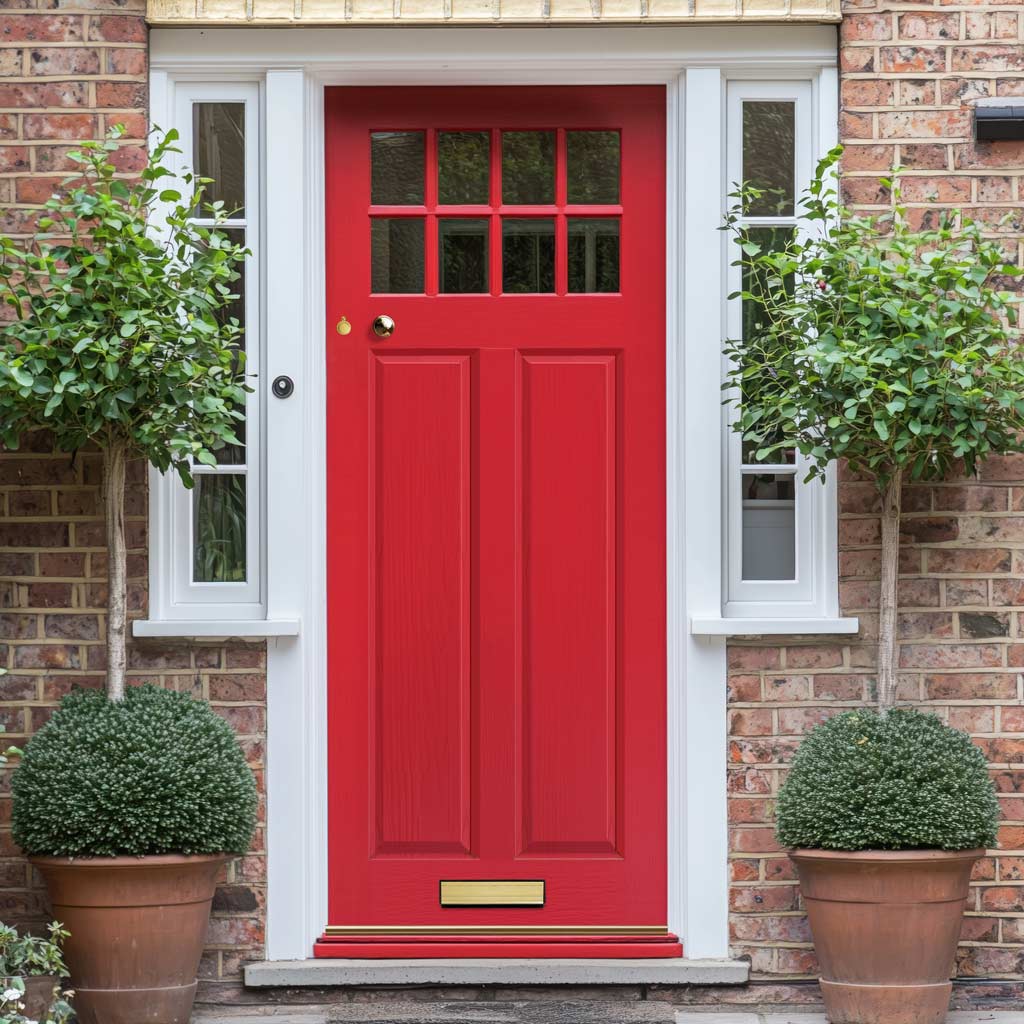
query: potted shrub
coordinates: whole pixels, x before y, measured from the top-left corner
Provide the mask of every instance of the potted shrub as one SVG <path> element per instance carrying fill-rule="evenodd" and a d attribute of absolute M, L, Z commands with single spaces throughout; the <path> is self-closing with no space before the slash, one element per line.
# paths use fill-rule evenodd
<path fill-rule="evenodd" d="M 776 832 L 796 866 L 822 973 L 821 988 L 830 1019 L 837 1024 L 931 1024 L 945 1019 L 952 985 L 950 978 L 973 864 L 996 840 L 999 810 L 984 755 L 965 734 L 949 727 L 934 715 L 908 709 L 893 709 L 883 716 L 871 710 L 843 712 L 820 725 L 803 740 L 779 795 Z"/>
<path fill-rule="evenodd" d="M 103 457 L 102 485 L 108 555 L 105 692 L 74 693 L 28 744 L 13 777 L 13 835 L 45 876 L 55 911 L 72 932 L 65 951 L 77 992 L 76 1011 L 83 1024 L 182 1024 L 189 1018 L 202 942 L 216 878 L 228 857 L 246 852 L 254 828 L 256 801 L 254 781 L 230 728 L 204 704 L 184 695 L 147 688 L 125 690 L 127 631 L 124 501 L 127 462 L 140 457 L 164 472 L 173 468 L 190 487 L 194 463 L 216 464 L 218 449 L 240 443 L 235 432 L 245 400 L 239 324 L 225 313 L 244 252 L 214 228 L 197 225 L 203 183 L 186 174 L 187 197 L 166 183 L 171 173 L 161 162 L 178 136 L 172 131 L 156 142 L 138 180 L 119 178 L 110 159 L 123 132 L 116 128 L 105 142 L 89 142 L 70 155 L 82 172 L 46 203 L 39 234 L 26 246 L 0 237 L 0 286 L 13 313 L 0 338 L 0 441 L 13 450 L 27 431 L 46 429 L 62 451 L 100 450 Z M 202 206 L 202 218 L 219 223 L 223 210 L 218 204 Z"/>
<path fill-rule="evenodd" d="M 78 690 L 65 697 L 56 713 L 29 741 L 11 782 L 14 796 L 13 837 L 46 878 L 53 910 L 70 929 L 66 950 L 75 988 L 75 1009 L 82 1024 L 136 1024 L 141 1021 L 185 1023 L 189 1020 L 216 877 L 232 856 L 247 852 L 254 831 L 257 799 L 253 777 L 230 726 L 204 703 L 187 694 L 146 685 L 127 689 L 121 701 L 112 701 L 100 691 Z"/>
<path fill-rule="evenodd" d="M 63 959 L 62 945 L 69 935 L 59 922 L 48 925 L 48 937 L 22 936 L 12 927 L 0 924 L 0 1020 L 16 1013 L 27 1019 L 38 1021 L 59 1018 L 65 1013 L 66 1002 L 60 989 L 61 979 L 69 974 Z"/>
<path fill-rule="evenodd" d="M 894 197 L 892 212 L 874 217 L 855 216 L 840 206 L 834 185 L 839 149 L 822 162 L 801 203 L 807 228 L 792 234 L 775 231 L 769 248 L 744 229 L 739 217 L 758 189 L 741 188 L 726 223 L 740 248 L 744 332 L 725 346 L 731 361 L 725 399 L 738 407 L 735 424 L 756 461 L 778 462 L 795 450 L 803 457 L 810 478 L 821 478 L 837 460 L 877 488 L 881 546 L 877 657 L 877 709 L 841 715 L 813 731 L 800 748 L 779 799 L 779 839 L 792 850 L 821 966 L 823 995 L 834 1024 L 932 1024 L 945 1018 L 957 937 L 972 865 L 996 839 L 998 809 L 981 752 L 933 716 L 895 708 L 897 700 L 897 587 L 902 485 L 944 478 L 956 470 L 973 475 L 985 457 L 1024 451 L 1024 356 L 1014 337 L 1015 297 L 999 287 L 1021 276 L 998 245 L 959 212 L 937 214 L 935 227 L 914 228 L 901 204 L 897 177 L 884 182 Z"/>

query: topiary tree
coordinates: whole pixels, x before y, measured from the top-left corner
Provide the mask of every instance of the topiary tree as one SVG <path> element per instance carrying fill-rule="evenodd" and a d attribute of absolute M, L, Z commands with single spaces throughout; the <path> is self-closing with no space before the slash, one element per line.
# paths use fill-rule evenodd
<path fill-rule="evenodd" d="M 30 855 L 71 856 L 143 856 L 163 854 L 243 854 L 248 850 L 256 824 L 257 797 L 254 779 L 230 725 L 212 711 L 207 703 L 148 684 L 129 688 L 121 701 L 110 701 L 99 691 L 78 690 L 65 697 L 52 718 L 32 737 L 12 778 L 13 803 L 13 840 Z"/>
<path fill-rule="evenodd" d="M 783 846 L 850 851 L 872 849 L 894 850 L 924 848 L 954 850 L 995 847 L 1000 810 L 984 754 L 965 733 L 945 725 L 937 716 L 908 709 L 897 709 L 883 715 L 870 711 L 850 711 L 834 716 L 811 731 L 799 746 L 779 795 L 777 811 L 777 835 Z"/>
<path fill-rule="evenodd" d="M 238 321 L 224 316 L 245 251 L 216 230 L 191 222 L 201 204 L 203 181 L 186 174 L 187 197 L 160 182 L 172 173 L 162 163 L 179 136 L 172 130 L 157 141 L 137 181 L 118 178 L 110 159 L 124 130 L 117 127 L 105 142 L 87 142 L 70 155 L 82 172 L 46 203 L 37 235 L 25 246 L 0 236 L 0 288 L 14 315 L 0 336 L 0 441 L 16 450 L 23 434 L 42 427 L 51 432 L 60 450 L 75 453 L 91 444 L 101 448 L 108 557 L 107 690 L 112 700 L 123 698 L 126 661 L 126 594 L 124 498 L 126 461 L 139 455 L 162 471 L 174 468 L 189 487 L 193 461 L 214 465 L 218 448 L 240 443 L 234 432 L 245 397 Z M 203 215 L 219 222 L 224 214 L 220 203 L 203 206 Z M 154 223 L 154 205 L 161 204 L 161 225 Z"/>
<path fill-rule="evenodd" d="M 732 297 L 744 302 L 744 336 L 725 343 L 731 363 L 726 385 L 739 411 L 734 425 L 760 461 L 793 447 L 807 460 L 810 478 L 823 478 L 829 464 L 841 460 L 874 483 L 881 497 L 881 577 L 879 602 L 878 699 L 883 710 L 895 704 L 897 583 L 902 485 L 907 481 L 942 479 L 960 464 L 972 475 L 986 456 L 1024 451 L 1024 356 L 1010 330 L 1016 324 L 1015 297 L 998 286 L 1023 272 L 1008 264 L 1001 245 L 984 237 L 981 227 L 957 212 L 939 214 L 937 227 L 914 229 L 901 203 L 897 179 L 883 182 L 894 194 L 893 212 L 873 217 L 854 216 L 839 204 L 834 185 L 840 148 L 822 161 L 800 204 L 808 230 L 794 233 L 772 250 L 759 246 L 742 228 L 741 213 L 761 191 L 742 187 L 724 225 L 739 243 L 744 289 Z"/>

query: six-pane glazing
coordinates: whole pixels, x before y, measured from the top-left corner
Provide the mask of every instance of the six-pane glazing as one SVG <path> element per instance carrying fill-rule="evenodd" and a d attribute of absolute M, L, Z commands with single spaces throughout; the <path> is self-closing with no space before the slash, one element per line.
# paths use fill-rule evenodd
<path fill-rule="evenodd" d="M 370 132 L 370 196 L 371 292 L 379 294 L 527 294 L 614 293 L 620 290 L 619 267 L 621 140 L 618 130 L 487 130 L 480 128 L 409 128 Z"/>

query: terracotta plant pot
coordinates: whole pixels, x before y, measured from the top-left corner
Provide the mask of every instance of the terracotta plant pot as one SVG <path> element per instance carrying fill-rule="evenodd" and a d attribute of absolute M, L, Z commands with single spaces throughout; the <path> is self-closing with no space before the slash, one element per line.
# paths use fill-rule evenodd
<path fill-rule="evenodd" d="M 24 1007 L 20 1012 L 26 1017 L 33 1020 L 44 1020 L 55 999 L 55 993 L 60 981 L 59 977 L 48 975 L 43 976 L 26 976 L 20 977 L 25 987 L 24 995 L 22 1000 Z M 4 979 L 0 978 L 0 984 L 5 988 L 10 987 Z"/>
<path fill-rule="evenodd" d="M 218 871 L 231 858 L 220 855 L 202 856 L 148 856 L 75 859 L 54 857 L 30 858 L 46 879 L 54 915 L 71 932 L 64 949 L 75 994 L 74 1004 L 80 1024 L 188 1024 L 196 990 L 196 978 Z"/>
<path fill-rule="evenodd" d="M 927 850 L 843 852 L 802 849 L 789 852 L 797 870 L 821 971 L 821 990 L 831 1024 L 940 1024 L 946 1017 L 952 985 L 950 981 L 973 864 L 985 853 L 981 849 L 951 852 Z"/>

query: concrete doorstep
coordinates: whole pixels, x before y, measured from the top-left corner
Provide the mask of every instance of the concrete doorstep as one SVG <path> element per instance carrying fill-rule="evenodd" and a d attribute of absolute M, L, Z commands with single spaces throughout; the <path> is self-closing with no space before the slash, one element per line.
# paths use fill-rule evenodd
<path fill-rule="evenodd" d="M 192 1024 L 828 1024 L 822 1013 L 766 1013 L 684 1009 L 655 1001 L 541 1000 L 501 1002 L 454 1001 L 446 1002 L 366 1002 L 307 1009 L 300 1013 L 288 1012 L 255 1015 L 249 1010 L 235 1014 L 224 1011 L 196 1016 Z M 1023 1011 L 950 1012 L 946 1024 L 1024 1024 Z"/>

